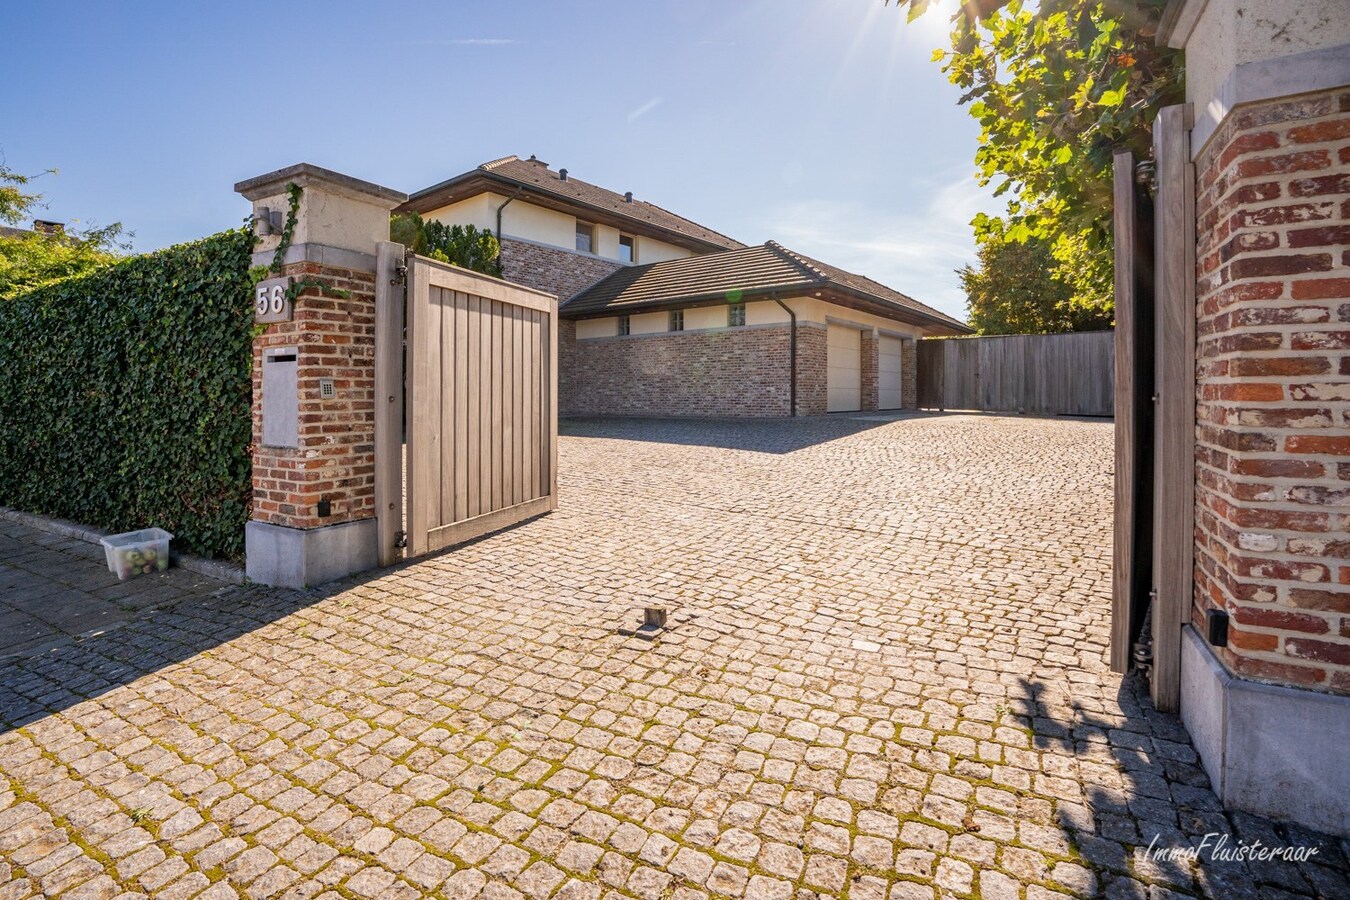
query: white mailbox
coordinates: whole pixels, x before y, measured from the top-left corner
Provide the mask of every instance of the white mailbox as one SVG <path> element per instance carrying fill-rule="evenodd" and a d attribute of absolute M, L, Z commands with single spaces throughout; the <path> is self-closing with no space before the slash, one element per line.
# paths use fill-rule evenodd
<path fill-rule="evenodd" d="M 264 350 L 262 384 L 262 445 L 272 447 L 289 447 L 298 447 L 298 375 L 297 348 L 273 348 Z"/>

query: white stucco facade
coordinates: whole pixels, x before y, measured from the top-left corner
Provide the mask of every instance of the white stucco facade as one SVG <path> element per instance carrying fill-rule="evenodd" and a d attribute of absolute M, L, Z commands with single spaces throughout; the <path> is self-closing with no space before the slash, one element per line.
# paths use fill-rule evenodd
<path fill-rule="evenodd" d="M 576 253 L 576 230 L 579 221 L 586 222 L 584 218 L 546 208 L 517 199 L 507 203 L 509 196 L 492 192 L 485 192 L 423 214 L 424 219 L 438 221 L 448 225 L 472 225 L 482 230 L 497 232 L 497 210 L 501 209 L 501 236 L 543 244 Z M 595 227 L 595 242 L 592 255 L 608 260 L 623 262 L 620 253 L 620 236 L 626 234 L 633 238 L 636 255 L 635 264 L 645 264 L 694 256 L 693 251 L 652 237 L 631 234 L 609 225 L 590 223 Z"/>
<path fill-rule="evenodd" d="M 783 300 L 796 315 L 799 323 L 812 323 L 820 325 L 843 324 L 896 337 L 917 339 L 924 336 L 925 330 L 921 327 L 809 297 L 796 297 Z M 684 313 L 684 331 L 734 327 L 728 324 L 729 305 L 685 308 Z M 791 320 L 787 312 L 775 301 L 752 301 L 745 304 L 747 326 L 785 324 Z M 577 320 L 577 340 L 611 337 L 618 335 L 618 316 Z M 641 313 L 630 315 L 630 335 L 662 333 L 668 331 L 669 317 L 667 311 L 656 313 Z"/>

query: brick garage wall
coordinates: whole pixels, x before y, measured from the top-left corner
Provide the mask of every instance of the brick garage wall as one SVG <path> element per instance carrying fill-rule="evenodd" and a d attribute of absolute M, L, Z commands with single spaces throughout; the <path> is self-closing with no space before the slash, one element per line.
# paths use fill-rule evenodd
<path fill-rule="evenodd" d="M 560 405 L 564 415 L 737 416 L 785 416 L 789 414 L 789 326 L 782 325 L 574 340 L 574 322 L 560 326 Z M 824 329 L 803 327 L 799 331 L 799 409 L 802 415 L 824 412 Z"/>
<path fill-rule="evenodd" d="M 1230 647 L 1216 650 L 1230 670 L 1245 677 L 1350 693 L 1350 391 L 1350 111 L 1350 92 L 1338 91 L 1240 108 L 1220 127 L 1197 161 L 1198 306 L 1197 543 L 1194 620 L 1203 635 L 1204 610 L 1218 606 L 1231 614 Z"/>
<path fill-rule="evenodd" d="M 879 342 L 875 331 L 868 329 L 862 331 L 860 338 L 861 370 L 860 374 L 861 384 L 860 411 L 876 411 L 879 403 L 879 387 L 878 383 L 879 361 Z"/>
<path fill-rule="evenodd" d="M 621 267 L 621 263 L 518 240 L 507 237 L 501 241 L 501 259 L 504 279 L 554 294 L 563 302 Z"/>
<path fill-rule="evenodd" d="M 315 288 L 307 291 L 295 301 L 292 321 L 269 325 L 263 335 L 254 342 L 253 385 L 254 499 L 253 519 L 290 527 L 308 528 L 374 517 L 374 278 L 372 274 L 324 267 L 314 263 L 295 263 L 284 268 L 284 275 L 317 277 L 334 287 L 351 292 L 351 298 L 322 297 Z M 262 447 L 261 400 L 262 354 L 267 348 L 298 346 L 299 444 L 297 448 Z M 336 396 L 330 400 L 319 399 L 319 377 L 333 377 Z M 325 497 L 332 501 L 332 515 L 319 518 L 316 504 Z"/>
<path fill-rule="evenodd" d="M 822 415 L 826 413 L 828 400 L 827 387 L 827 326 L 820 323 L 798 321 L 798 388 L 797 397 L 798 415 Z"/>

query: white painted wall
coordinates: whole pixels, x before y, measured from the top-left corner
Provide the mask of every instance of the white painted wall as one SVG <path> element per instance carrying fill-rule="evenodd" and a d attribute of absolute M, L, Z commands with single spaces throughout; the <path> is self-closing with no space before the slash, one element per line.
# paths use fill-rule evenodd
<path fill-rule="evenodd" d="M 788 313 L 774 301 L 755 301 L 746 303 L 746 325 L 761 325 L 785 323 L 790 321 Z"/>
<path fill-rule="evenodd" d="M 636 236 L 637 264 L 646 264 L 690 257 L 696 255 L 693 251 L 646 236 Z M 617 240 L 616 238 L 615 255 L 617 259 Z"/>
<path fill-rule="evenodd" d="M 798 321 L 825 324 L 829 322 L 845 322 L 897 336 L 918 338 L 924 335 L 924 328 L 810 298 L 791 298 L 784 301 L 798 314 Z M 685 309 L 685 330 L 728 327 L 728 306 L 717 306 L 689 308 Z M 774 301 L 753 301 L 746 304 L 746 326 L 789 323 L 788 313 Z M 617 335 L 617 317 L 595 319 L 578 320 L 577 339 Z M 666 332 L 668 328 L 667 312 L 633 315 L 630 321 L 630 334 Z"/>
<path fill-rule="evenodd" d="M 581 339 L 611 337 L 618 335 L 618 317 L 607 317 L 595 319 L 581 319 L 576 322 L 576 339 Z"/>
<path fill-rule="evenodd" d="M 570 251 L 576 250 L 576 216 L 547 209 L 516 199 L 505 207 L 502 214 L 502 231 L 505 236 L 538 242 Z M 424 219 L 438 221 L 448 225 L 473 225 L 477 228 L 497 232 L 496 210 L 509 197 L 493 192 L 485 192 L 423 214 Z M 695 254 L 690 250 L 650 237 L 634 236 L 638 264 L 685 258 Z M 595 255 L 612 260 L 619 260 L 619 228 L 597 224 Z"/>
<path fill-rule="evenodd" d="M 644 334 L 664 332 L 668 331 L 669 317 L 666 311 L 635 314 L 630 317 L 630 334 Z"/>
<path fill-rule="evenodd" d="M 728 306 L 713 306 L 711 307 L 691 308 L 684 311 L 684 326 L 686 330 L 728 327 Z"/>
<path fill-rule="evenodd" d="M 833 321 L 850 323 L 879 329 L 893 334 L 914 337 L 922 337 L 926 332 L 922 327 L 897 321 L 883 316 L 855 310 L 814 298 L 793 298 L 785 301 L 798 314 L 798 320 L 823 324 Z M 788 318 L 776 304 L 770 304 L 778 309 L 783 321 Z"/>

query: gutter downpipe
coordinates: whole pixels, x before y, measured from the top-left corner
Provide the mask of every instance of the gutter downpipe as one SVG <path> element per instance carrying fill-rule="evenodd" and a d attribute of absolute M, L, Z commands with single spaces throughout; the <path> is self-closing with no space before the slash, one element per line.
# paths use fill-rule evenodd
<path fill-rule="evenodd" d="M 797 417 L 797 320 L 796 313 L 780 299 L 775 293 L 772 299 L 789 315 L 790 323 L 790 383 L 789 387 L 790 403 L 790 417 Z"/>
<path fill-rule="evenodd" d="M 515 192 L 496 208 L 496 235 L 499 245 L 502 239 L 502 218 L 503 210 L 521 194 L 524 189 L 524 184 L 517 188 Z"/>

